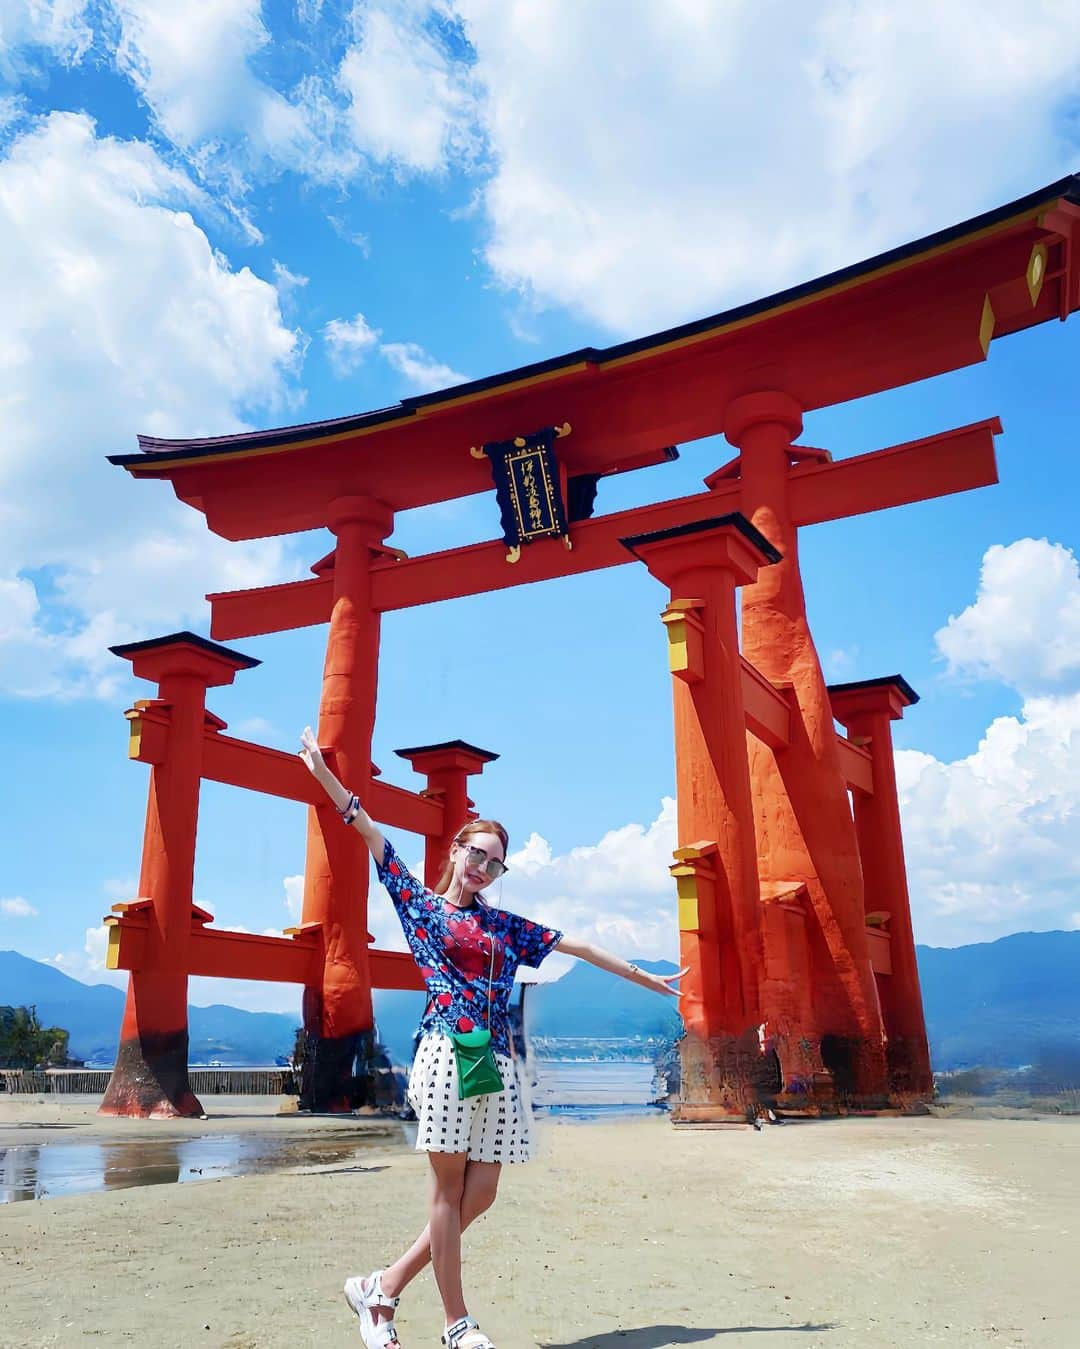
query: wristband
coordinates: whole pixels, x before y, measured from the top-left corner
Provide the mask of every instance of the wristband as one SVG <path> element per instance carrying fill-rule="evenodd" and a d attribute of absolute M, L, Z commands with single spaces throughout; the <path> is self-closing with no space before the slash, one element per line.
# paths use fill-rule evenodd
<path fill-rule="evenodd" d="M 341 812 L 342 820 L 346 825 L 350 825 L 355 821 L 360 809 L 360 802 L 357 795 L 352 794 L 348 804 Z"/>

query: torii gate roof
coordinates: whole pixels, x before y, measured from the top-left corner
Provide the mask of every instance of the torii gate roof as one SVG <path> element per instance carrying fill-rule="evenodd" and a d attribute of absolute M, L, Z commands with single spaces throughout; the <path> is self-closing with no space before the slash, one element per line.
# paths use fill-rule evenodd
<path fill-rule="evenodd" d="M 108 456 L 135 476 L 169 479 L 178 497 L 205 513 L 210 529 L 233 540 L 323 526 L 330 498 L 353 494 L 374 496 L 396 511 L 491 489 L 489 465 L 470 456 L 469 447 L 569 421 L 574 433 L 559 445 L 569 475 L 615 473 L 663 461 L 672 444 L 722 432 L 725 409 L 733 397 L 763 389 L 784 390 L 807 410 L 851 400 L 984 360 L 991 339 L 1066 315 L 1080 306 L 1080 175 L 1072 175 L 1007 205 L 850 267 L 722 313 L 607 348 L 587 348 L 355 416 L 220 437 L 169 440 L 139 436 L 140 453 Z"/>

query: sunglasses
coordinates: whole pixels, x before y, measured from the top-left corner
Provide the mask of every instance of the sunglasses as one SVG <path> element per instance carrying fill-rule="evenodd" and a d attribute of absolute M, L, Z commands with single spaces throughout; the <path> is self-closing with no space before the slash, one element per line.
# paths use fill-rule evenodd
<path fill-rule="evenodd" d="M 466 845 L 459 842 L 459 846 L 465 847 L 467 858 L 467 864 L 471 867 L 483 870 L 489 879 L 493 881 L 506 874 L 509 869 L 502 861 L 496 858 L 489 858 L 486 852 L 482 849 Z"/>

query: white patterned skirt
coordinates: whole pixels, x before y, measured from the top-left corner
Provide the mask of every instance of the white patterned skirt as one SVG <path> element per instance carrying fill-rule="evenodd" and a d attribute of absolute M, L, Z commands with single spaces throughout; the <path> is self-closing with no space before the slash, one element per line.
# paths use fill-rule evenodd
<path fill-rule="evenodd" d="M 420 1040 L 409 1077 L 407 1099 L 418 1119 L 416 1149 L 427 1152 L 466 1153 L 471 1161 L 512 1164 L 529 1161 L 532 1150 L 532 1107 L 511 1058 L 496 1052 L 495 1059 L 504 1083 L 503 1091 L 459 1100 L 457 1071 L 451 1039 L 443 1032 L 428 1032 Z"/>

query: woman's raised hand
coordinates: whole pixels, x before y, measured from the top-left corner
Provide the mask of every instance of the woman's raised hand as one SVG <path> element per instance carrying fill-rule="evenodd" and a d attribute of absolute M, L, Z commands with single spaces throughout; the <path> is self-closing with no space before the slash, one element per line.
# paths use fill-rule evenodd
<path fill-rule="evenodd" d="M 312 729 L 308 726 L 304 730 L 301 736 L 301 743 L 302 747 L 299 752 L 299 756 L 314 775 L 319 776 L 325 769 L 326 765 Z"/>
<path fill-rule="evenodd" d="M 358 797 L 352 794 L 351 789 L 341 783 L 331 768 L 327 766 L 312 729 L 308 725 L 301 734 L 301 748 L 298 752 L 299 756 L 325 791 L 335 809 L 343 814 L 343 819 L 360 833 L 376 861 L 381 865 L 385 857 L 386 843 L 381 832 L 361 806 Z"/>
<path fill-rule="evenodd" d="M 682 996 L 681 990 L 672 986 L 688 972 L 689 967 L 685 967 L 674 974 L 667 975 L 649 974 L 650 980 L 655 981 L 656 991 L 678 998 Z"/>

